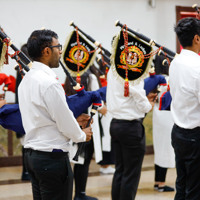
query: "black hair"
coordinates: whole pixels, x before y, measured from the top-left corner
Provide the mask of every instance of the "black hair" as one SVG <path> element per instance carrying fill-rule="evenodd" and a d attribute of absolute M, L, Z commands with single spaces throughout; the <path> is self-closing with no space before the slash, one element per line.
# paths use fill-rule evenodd
<path fill-rule="evenodd" d="M 54 32 L 53 31 L 44 29 L 45 30 L 36 30 L 32 33 L 27 42 L 27 47 L 29 56 L 35 61 L 38 61 L 42 55 L 42 52 L 45 47 L 51 46 L 52 42 L 52 38 L 58 39 L 58 35 Z"/>
<path fill-rule="evenodd" d="M 26 43 L 21 46 L 21 50 L 26 56 L 30 57 L 28 53 L 27 44 Z"/>
<path fill-rule="evenodd" d="M 189 17 L 188 17 L 180 20 L 177 24 L 174 29 L 176 33 L 180 43 L 184 48 L 190 46 L 192 46 L 192 42 L 194 38 L 195 35 L 199 35 L 200 37 L 200 20 L 195 18 Z"/>
<path fill-rule="evenodd" d="M 169 75 L 169 65 L 165 64 L 167 65 L 163 65 L 163 61 L 167 58 L 163 55 L 158 55 L 157 53 L 154 60 L 153 60 L 155 68 L 155 71 L 156 75 L 162 74 Z M 171 62 L 171 59 L 168 60 Z"/>

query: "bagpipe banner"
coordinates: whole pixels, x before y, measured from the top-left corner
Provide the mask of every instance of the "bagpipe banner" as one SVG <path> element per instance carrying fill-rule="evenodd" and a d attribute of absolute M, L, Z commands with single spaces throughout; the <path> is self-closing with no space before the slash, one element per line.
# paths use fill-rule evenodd
<path fill-rule="evenodd" d="M 1 72 L 2 67 L 6 62 L 6 57 L 7 47 L 6 43 L 3 42 L 1 38 L 0 39 L 0 70 Z"/>
<path fill-rule="evenodd" d="M 81 34 L 77 31 L 75 30 L 71 32 L 71 33 L 67 38 L 64 46 L 62 55 L 61 57 L 62 61 L 69 72 L 73 77 L 81 75 L 86 71 L 88 70 L 88 69 L 93 63 L 96 56 L 96 51 L 92 44 L 90 44 L 88 40 Z"/>
<path fill-rule="evenodd" d="M 132 34 L 128 32 L 127 31 L 127 36 L 125 39 L 124 37 L 122 29 L 114 39 L 112 45 L 111 66 L 111 68 L 116 76 L 122 81 L 126 80 L 130 84 L 134 85 L 138 83 L 148 75 L 152 60 L 152 56 L 150 56 L 151 50 L 152 52 L 152 47 L 147 43 L 141 40 Z"/>

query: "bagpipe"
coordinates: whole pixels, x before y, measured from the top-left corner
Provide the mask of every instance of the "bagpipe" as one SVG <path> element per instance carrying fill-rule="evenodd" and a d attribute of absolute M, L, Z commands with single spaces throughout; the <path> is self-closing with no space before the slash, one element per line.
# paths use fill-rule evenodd
<path fill-rule="evenodd" d="M 75 118 L 76 118 L 84 112 L 92 105 L 92 108 L 90 112 L 90 118 L 88 122 L 88 127 L 90 125 L 92 118 L 95 114 L 99 106 L 101 106 L 101 103 L 102 95 L 106 96 L 105 95 L 104 91 L 94 91 L 86 92 L 83 87 L 81 90 L 77 92 L 77 94 L 69 96 L 66 95 L 66 100 L 70 110 L 72 111 Z M 22 137 L 25 133 L 25 131 L 22 124 L 22 120 L 21 115 L 18 104 L 6 104 L 0 108 L 0 125 L 5 128 L 17 132 L 19 136 L 20 134 Z M 82 152 L 84 147 L 84 143 L 79 143 L 78 149 L 76 154 L 73 160 L 78 161 L 78 157 Z"/>
<path fill-rule="evenodd" d="M 76 81 L 80 83 L 80 77 L 83 73 L 89 69 L 89 68 L 93 63 L 96 57 L 96 53 L 101 55 L 101 64 L 106 66 L 108 69 L 110 66 L 110 58 L 111 53 L 106 49 L 97 41 L 83 31 L 71 21 L 69 25 L 74 27 L 74 29 L 67 38 L 64 45 L 62 57 L 62 62 L 68 70 L 71 75 L 75 77 L 76 75 Z M 105 74 L 99 69 L 98 69 L 100 74 L 103 75 Z"/>
<path fill-rule="evenodd" d="M 76 87 L 77 94 L 69 96 L 66 95 L 66 101 L 68 105 L 70 110 L 72 111 L 75 118 L 76 118 L 83 113 L 92 105 L 93 109 L 93 110 L 98 108 L 103 103 L 101 102 L 102 98 L 99 92 L 97 91 L 85 91 L 84 87 L 79 87 L 76 83 L 75 87 Z M 25 134 L 25 132 L 23 129 L 21 119 L 21 115 L 19 109 L 19 105 L 17 104 L 6 104 L 0 108 L 0 123 L 4 128 L 12 130 L 20 133 Z"/>
<path fill-rule="evenodd" d="M 3 30 L 0 26 L 0 69 L 4 64 L 8 64 L 8 61 L 9 57 L 13 59 L 15 59 L 18 64 L 18 65 L 15 66 L 15 69 L 17 72 L 18 70 L 21 75 L 25 75 L 25 72 L 22 70 L 29 71 L 29 67 L 31 67 L 32 63 L 30 59 L 21 51 L 15 46 L 11 40 Z M 16 81 L 15 77 L 10 75 L 11 76 L 4 75 L 6 74 L 1 73 L 0 76 L 1 81 L 0 86 L 3 82 L 5 84 L 3 88 L 4 92 L 4 99 L 6 91 L 11 91 L 14 93 L 15 93 Z M 9 47 L 11 47 L 14 51 L 14 53 L 12 54 L 8 53 Z M 9 83 L 8 81 L 9 79 Z"/>
<path fill-rule="evenodd" d="M 0 73 L 0 85 L 4 84 L 3 90 L 4 92 L 3 98 L 5 99 L 5 95 L 7 91 L 13 91 L 11 92 L 15 93 L 16 81 L 15 77 L 11 75 L 9 75 L 9 76 L 3 73 Z"/>
<path fill-rule="evenodd" d="M 97 109 L 100 104 L 101 106 L 101 101 L 102 97 L 101 96 L 100 91 L 86 92 L 85 90 L 81 90 L 81 92 L 74 95 L 68 96 L 66 96 L 66 101 L 68 105 L 70 110 L 72 111 L 75 118 L 76 118 L 84 112 L 93 104 L 93 109 L 96 109 Z M 22 135 L 26 134 L 22 124 L 21 114 L 19 109 L 19 105 L 17 104 L 6 104 L 0 108 L 0 125 L 3 127 L 7 129 L 12 130 Z M 92 115 L 95 113 L 95 112 L 96 111 L 92 110 Z M 94 103 L 92 102 L 96 102 L 96 104 Z"/>
<path fill-rule="evenodd" d="M 87 107 L 82 106 L 84 105 L 76 106 L 76 109 L 73 109 L 74 116 L 77 117 L 79 116 L 77 116 L 80 112 L 81 111 L 83 112 L 89 107 L 88 104 L 87 102 L 90 102 L 90 106 L 92 101 L 94 106 L 100 106 L 101 104 L 101 98 L 98 92 L 89 92 L 89 93 L 84 90 L 84 87 L 80 86 L 76 81 L 74 81 L 67 69 L 64 66 L 60 60 L 60 65 L 61 65 L 65 73 L 69 78 L 74 90 L 76 90 L 77 94 L 72 97 L 70 97 L 70 99 L 81 98 L 80 102 L 85 102 L 85 104 Z M 8 55 L 12 58 L 16 60 L 19 65 L 18 65 L 14 68 L 19 70 L 20 66 L 27 71 L 29 71 L 29 67 L 30 69 L 32 65 L 32 62 L 27 55 L 26 55 L 15 46 L 10 39 L 3 31 L 1 28 L 0 33 L 0 39 L 2 40 L 2 44 L 6 44 L 7 48 L 9 46 L 16 52 L 12 55 Z M 22 71 L 20 71 L 20 74 L 24 75 L 26 74 Z M 78 105 L 78 100 L 74 100 L 77 104 Z"/>
<path fill-rule="evenodd" d="M 8 56 L 13 59 L 15 59 L 18 64 L 26 71 L 29 71 L 29 68 L 31 68 L 32 64 L 31 60 L 21 51 L 14 45 L 12 41 L 3 30 L 4 29 L 0 28 L 0 42 L 1 42 L 4 49 L 2 52 L 3 53 L 4 53 L 0 58 L 4 61 L 0 61 L 0 64 L 5 65 L 3 64 L 8 64 L 8 60 L 6 63 L 6 59 L 8 59 Z M 16 53 L 12 54 L 9 54 L 8 51 L 8 47 L 11 47 L 14 51 Z"/>
<path fill-rule="evenodd" d="M 79 32 L 80 32 L 89 40 L 102 50 L 104 51 L 102 52 L 101 52 L 105 58 L 106 59 L 109 61 L 111 59 L 109 58 L 111 55 L 111 53 L 106 49 L 97 41 L 89 35 L 87 34 L 79 28 L 77 28 L 79 27 L 75 25 L 73 21 L 71 21 L 70 24 L 71 27 L 72 25 L 75 29 L 76 27 Z"/>
<path fill-rule="evenodd" d="M 196 12 L 196 18 L 199 19 L 200 19 L 200 12 L 197 4 L 192 5 L 192 8 L 194 8 Z"/>
<path fill-rule="evenodd" d="M 90 119 L 88 123 L 90 123 L 92 119 L 93 116 L 98 108 L 102 105 L 101 102 L 101 97 L 98 91 L 89 91 L 91 92 L 85 91 L 85 89 L 80 84 L 73 80 L 73 79 L 68 71 L 64 66 L 62 62 L 60 60 L 60 65 L 61 65 L 65 73 L 69 78 L 74 89 L 75 91 L 76 89 L 77 94 L 69 96 L 68 98 L 66 95 L 66 102 L 67 102 L 70 109 L 73 113 L 75 118 L 76 118 L 87 110 L 88 107 L 92 106 Z M 2 106 L 0 109 L 0 123 L 4 128 L 9 129 L 22 134 L 22 135 L 25 134 L 22 124 L 21 116 L 18 104 L 9 104 Z M 6 43 L 7 48 L 10 45 L 15 52 L 12 56 L 11 54 L 10 57 L 15 59 L 20 66 L 27 71 L 30 71 L 28 66 L 31 62 L 32 63 L 28 57 L 21 51 L 17 49 L 18 48 L 14 46 L 11 41 L 5 33 L 1 31 L 0 33 L 0 37 L 2 40 L 2 44 Z M 21 75 L 25 74 L 21 71 L 19 71 Z M 14 68 L 18 69 L 21 67 L 17 66 Z M 77 152 L 76 157 L 78 157 L 79 153 L 78 154 Z M 85 47 L 88 48 L 88 46 Z"/>
<path fill-rule="evenodd" d="M 170 92 L 170 88 L 168 88 L 168 90 L 161 95 L 160 100 L 159 106 L 159 110 L 170 110 L 171 103 L 172 99 Z M 196 12 L 196 18 L 200 20 L 200 12 L 197 4 L 195 4 L 191 6 L 193 7 L 191 8 L 194 8 Z"/>
<path fill-rule="evenodd" d="M 124 83 L 124 96 L 129 96 L 129 84 L 133 85 L 138 83 L 148 75 L 151 64 L 153 57 L 157 54 L 165 55 L 166 59 L 173 59 L 176 54 L 167 48 L 160 45 L 154 41 L 147 37 L 129 28 L 128 28 L 126 24 L 122 24 L 118 21 L 114 24 L 121 27 L 121 31 L 116 35 L 113 41 L 112 48 L 112 54 L 111 58 L 112 68 L 114 74 L 120 81 Z M 153 51 L 153 46 L 159 47 L 157 50 Z M 148 82 L 146 80 L 146 85 Z"/>
<path fill-rule="evenodd" d="M 174 58 L 176 55 L 176 53 L 165 47 L 157 43 L 153 40 L 140 33 L 137 32 L 129 28 L 127 28 L 128 31 L 136 36 L 142 40 L 148 43 L 149 45 L 158 47 L 160 49 L 159 52 L 159 53 L 163 52 L 163 55 L 167 56 L 165 57 Z M 122 29 L 124 26 L 124 24 L 121 24 L 119 20 L 117 20 L 115 24 L 116 26 L 120 26 Z"/>
<path fill-rule="evenodd" d="M 68 71 L 71 76 L 71 82 L 79 84 L 81 83 L 81 75 L 83 75 L 93 64 L 96 57 L 97 50 L 100 49 L 102 57 L 103 59 L 103 55 L 106 59 L 110 59 L 104 55 L 102 54 L 108 54 L 110 57 L 110 54 L 106 49 L 101 46 L 101 44 L 88 35 L 79 28 L 72 22 L 70 22 L 70 26 L 74 26 L 74 29 L 66 39 L 61 58 L 62 60 L 61 65 L 63 69 Z M 73 160 L 78 161 L 78 156 L 82 153 L 84 146 L 85 143 L 79 143 L 78 148 L 78 150 Z M 90 113 L 91 117 L 93 116 L 98 108 L 99 105 L 93 105 Z M 84 94 L 89 94 L 94 92 L 92 91 L 87 92 L 85 91 L 79 91 L 79 95 Z M 98 68 L 98 70 L 102 76 L 103 74 Z M 72 77 L 76 77 L 76 81 L 72 78 Z M 88 123 L 88 127 L 89 126 L 91 119 Z M 97 48 L 94 47 L 96 46 Z"/>

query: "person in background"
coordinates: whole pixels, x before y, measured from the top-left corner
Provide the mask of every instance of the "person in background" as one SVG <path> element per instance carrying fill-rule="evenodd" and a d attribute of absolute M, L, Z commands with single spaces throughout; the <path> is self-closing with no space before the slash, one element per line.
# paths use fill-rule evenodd
<path fill-rule="evenodd" d="M 153 118 L 152 122 L 153 128 L 153 142 L 154 152 L 155 174 L 155 179 L 154 190 L 161 192 L 173 192 L 174 190 L 175 189 L 165 184 L 167 172 L 168 168 L 174 168 L 175 166 L 175 157 L 173 148 L 171 144 L 171 131 L 174 123 L 170 111 L 160 110 L 159 111 L 160 103 L 160 98 L 163 94 L 165 92 L 168 90 L 168 84 L 166 85 L 160 85 L 159 88 L 158 101 L 155 103 L 153 111 Z M 154 62 L 155 70 L 156 75 L 163 75 L 166 80 L 167 83 L 169 83 L 169 75 L 168 77 L 169 66 L 167 65 L 164 66 L 162 63 L 165 58 L 165 56 L 161 56 L 156 55 Z"/>
<path fill-rule="evenodd" d="M 124 96 L 124 86 L 117 78 L 114 74 L 113 70 L 111 68 L 108 73 L 107 95 L 106 97 L 107 107 L 113 118 L 111 122 L 110 128 L 111 140 L 112 141 L 115 158 L 115 172 L 113 177 L 111 194 L 112 196 L 112 200 L 134 200 L 136 195 L 137 190 L 140 178 L 142 164 L 145 152 L 145 132 L 143 124 L 143 119 L 148 112 L 152 109 L 156 100 L 156 94 L 150 94 L 149 99 L 146 96 L 144 88 L 144 81 L 142 81 L 138 84 L 133 86 L 129 85 L 129 96 L 127 97 Z"/>
<path fill-rule="evenodd" d="M 33 197 L 35 200 L 44 199 L 46 200 L 53 199 L 57 200 L 72 199 L 73 175 L 68 156 L 70 145 L 70 140 L 77 143 L 79 142 L 90 141 L 92 134 L 91 127 L 85 128 L 86 125 L 90 117 L 89 116 L 82 118 L 81 116 L 75 119 L 67 104 L 64 90 L 58 81 L 56 75 L 52 69 L 59 67 L 59 62 L 62 51 L 62 46 L 58 40 L 58 35 L 53 31 L 43 29 L 45 30 L 37 30 L 33 31 L 28 40 L 27 45 L 29 55 L 33 61 L 32 68 L 26 73 L 19 86 L 18 90 L 19 106 L 22 118 L 22 122 L 26 133 L 24 141 L 25 155 L 25 163 L 30 176 L 32 185 Z M 80 125 L 84 128 L 81 130 Z"/>
<path fill-rule="evenodd" d="M 177 171 L 175 200 L 200 200 L 200 180 L 199 182 L 200 172 L 199 168 L 200 164 L 200 147 L 199 143 L 200 139 L 200 116 L 199 118 L 200 110 L 200 56 L 198 55 L 200 51 L 200 20 L 195 18 L 182 18 L 177 24 L 174 29 L 179 41 L 183 48 L 178 56 L 176 56 L 171 63 L 169 70 L 169 75 L 170 91 L 172 98 L 171 107 L 171 111 L 174 122 L 174 125 L 172 131 L 172 143 L 175 153 L 176 169 Z"/>
<path fill-rule="evenodd" d="M 24 155 L 25 157 L 24 140 L 24 134 L 17 132 L 16 133 L 16 137 L 21 140 L 20 141 L 22 146 L 22 170 L 21 179 L 22 181 L 26 181 L 30 180 L 30 178 L 27 170 L 25 166 L 24 159 L 25 161 Z M 18 87 L 22 79 L 22 75 L 21 75 L 18 70 L 16 76 L 16 80 L 15 97 L 15 103 L 18 104 Z M 28 44 L 23 44 L 21 48 L 21 50 L 24 54 L 30 58 L 28 54 L 27 45 Z"/>
<path fill-rule="evenodd" d="M 93 134 L 94 132 L 93 137 L 90 141 L 85 144 L 84 149 L 84 159 L 83 163 L 75 163 L 74 166 L 74 173 L 75 191 L 74 200 L 97 200 L 97 198 L 86 195 L 86 189 L 88 177 L 89 169 L 90 164 L 93 157 L 95 146 L 95 139 L 98 137 L 94 137 L 100 135 L 98 119 L 98 113 L 93 116 L 93 122 L 92 126 Z M 89 70 L 84 73 L 81 77 L 81 83 L 84 87 L 86 91 L 91 91 L 99 89 L 99 84 L 98 80 L 96 76 L 96 68 L 92 65 Z M 70 84 L 68 79 L 67 77 L 64 86 L 65 91 L 67 95 L 71 95 L 75 93 Z M 100 152 L 94 152 L 98 155 L 102 153 Z M 84 112 L 89 113 L 89 109 Z M 100 148 L 97 148 L 97 145 L 96 148 L 100 151 Z"/>

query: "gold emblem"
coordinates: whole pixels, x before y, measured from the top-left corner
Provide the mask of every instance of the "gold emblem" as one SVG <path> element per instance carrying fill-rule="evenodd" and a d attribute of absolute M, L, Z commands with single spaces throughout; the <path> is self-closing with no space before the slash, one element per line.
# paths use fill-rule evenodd
<path fill-rule="evenodd" d="M 68 61 L 72 63 L 77 64 L 79 61 L 80 67 L 84 68 L 87 66 L 85 65 L 89 58 L 89 54 L 87 50 L 84 46 L 81 45 L 80 47 L 76 46 L 74 46 L 74 47 L 70 49 L 69 53 L 69 57 L 70 58 L 66 57 L 66 61 Z"/>
<path fill-rule="evenodd" d="M 142 69 L 141 68 L 144 62 L 144 55 L 143 53 L 138 47 L 134 46 L 130 46 L 128 47 L 128 51 L 127 60 L 126 57 L 125 48 L 121 53 L 120 58 L 120 62 L 122 65 L 117 64 L 119 65 L 117 67 L 119 68 L 126 69 L 136 72 L 140 72 L 140 73 L 144 70 Z M 126 63 L 127 61 L 127 65 L 126 67 Z"/>

